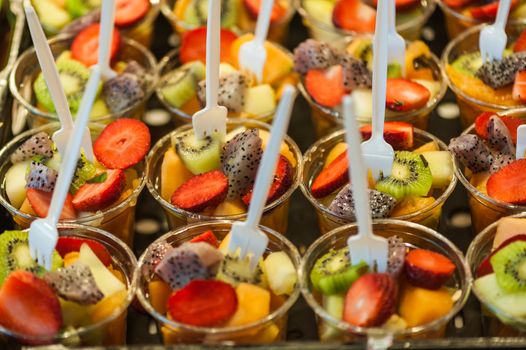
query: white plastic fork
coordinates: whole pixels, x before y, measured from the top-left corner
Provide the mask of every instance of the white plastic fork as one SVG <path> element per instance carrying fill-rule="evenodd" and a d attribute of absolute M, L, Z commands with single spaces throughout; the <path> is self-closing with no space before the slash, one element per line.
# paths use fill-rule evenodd
<path fill-rule="evenodd" d="M 516 159 L 521 159 L 525 158 L 526 148 L 526 125 L 520 125 L 517 129 L 517 133 L 516 154 Z"/>
<path fill-rule="evenodd" d="M 86 127 L 91 113 L 91 109 L 95 99 L 100 79 L 100 67 L 94 66 L 91 70 L 90 76 L 79 109 L 78 116 L 74 125 L 72 134 L 67 145 L 68 152 L 64 156 L 60 166 L 59 173 L 53 193 L 47 216 L 44 218 L 34 220 L 30 226 L 28 244 L 29 242 L 30 256 L 49 271 L 51 267 L 52 255 L 58 239 L 58 232 L 56 227 L 70 186 L 80 153 L 82 139 L 82 135 Z"/>
<path fill-rule="evenodd" d="M 402 77 L 405 77 L 405 41 L 401 35 L 396 31 L 396 0 L 388 0 L 389 5 L 388 14 L 389 12 L 388 30 L 388 63 L 396 63 L 400 66 Z"/>
<path fill-rule="evenodd" d="M 348 145 L 348 150 L 347 155 L 350 166 L 349 174 L 354 202 L 358 230 L 357 234 L 350 237 L 347 241 L 350 255 L 354 265 L 363 260 L 372 269 L 375 265 L 378 272 L 384 272 L 387 270 L 388 252 L 388 243 L 385 238 L 378 236 L 373 233 L 369 199 L 367 188 L 367 176 L 363 158 L 360 149 L 360 135 L 355 117 L 354 116 L 351 96 L 345 96 L 343 103 L 343 110 L 346 141 Z"/>
<path fill-rule="evenodd" d="M 194 133 L 197 139 L 202 139 L 208 135 L 215 133 L 222 135 L 226 135 L 226 125 L 227 111 L 226 107 L 218 105 L 219 70 L 220 58 L 220 21 L 221 1 L 208 1 L 208 8 L 207 32 L 206 53 L 206 106 L 201 110 L 197 112 L 193 115 L 192 121 Z"/>
<path fill-rule="evenodd" d="M 507 20 L 511 4 L 511 0 L 500 0 L 499 3 L 497 15 L 494 24 L 486 26 L 482 29 L 479 38 L 479 48 L 483 62 L 487 62 L 495 60 L 501 60 L 507 43 L 507 36 L 505 30 Z"/>
<path fill-rule="evenodd" d="M 388 2 L 385 0 L 378 1 L 377 7 L 376 28 L 373 46 L 373 74 L 372 91 L 373 97 L 372 134 L 370 139 L 362 143 L 362 150 L 367 168 L 371 169 L 373 177 L 377 179 L 383 176 L 390 176 L 394 159 L 394 151 L 392 146 L 385 141 L 383 136 L 384 128 L 386 96 L 387 64 L 387 32 Z"/>
<path fill-rule="evenodd" d="M 59 74 L 56 68 L 54 58 L 34 8 L 29 3 L 25 7 L 25 11 L 30 32 L 37 56 L 39 62 L 52 100 L 54 104 L 58 118 L 62 127 L 51 136 L 62 158 L 66 155 L 68 141 L 73 130 L 73 121 L 67 100 L 61 83 Z M 86 158 L 93 162 L 94 160 L 93 146 L 89 129 L 86 127 L 81 138 L 84 151 Z"/>
<path fill-rule="evenodd" d="M 100 24 L 101 24 L 99 35 L 99 41 L 98 64 L 100 67 L 101 74 L 105 79 L 114 78 L 117 74 L 110 66 L 110 48 L 113 37 L 115 10 L 115 0 L 102 0 L 102 4 Z"/>
<path fill-rule="evenodd" d="M 262 81 L 263 77 L 263 71 L 266 60 L 266 50 L 264 46 L 268 31 L 274 0 L 261 1 L 260 10 L 258 16 L 255 33 L 255 37 L 251 40 L 241 45 L 238 56 L 239 63 L 242 68 L 250 71 L 257 77 L 258 81 Z"/>
<path fill-rule="evenodd" d="M 260 164 L 255 181 L 253 193 L 249 207 L 246 221 L 239 221 L 234 223 L 232 227 L 228 250 L 232 252 L 238 252 L 240 259 L 250 256 L 250 266 L 251 270 L 255 269 L 268 244 L 268 237 L 258 229 L 258 225 L 262 215 L 267 199 L 274 175 L 279 154 L 281 143 L 288 127 L 293 104 L 297 92 L 292 86 L 287 85 L 284 89 L 270 133 L 270 139 L 267 145 Z"/>

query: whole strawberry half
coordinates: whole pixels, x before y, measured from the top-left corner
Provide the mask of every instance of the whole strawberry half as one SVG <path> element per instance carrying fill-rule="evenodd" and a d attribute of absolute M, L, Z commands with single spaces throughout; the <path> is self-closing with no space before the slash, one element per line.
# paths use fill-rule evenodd
<path fill-rule="evenodd" d="M 388 78 L 386 88 L 386 104 L 387 108 L 394 111 L 403 112 L 416 110 L 425 107 L 430 97 L 430 93 L 428 89 L 422 85 L 407 79 L 399 78 Z"/>
<path fill-rule="evenodd" d="M 324 69 L 310 69 L 305 76 L 305 87 L 309 95 L 320 105 L 331 108 L 340 104 L 345 93 L 344 85 L 343 68 L 341 65 L 337 65 Z"/>
<path fill-rule="evenodd" d="M 526 186 L 524 185 L 526 182 L 526 159 L 519 159 L 504 167 L 490 176 L 487 182 L 487 189 L 488 195 L 494 199 L 511 204 L 522 205 L 526 204 Z"/>
<path fill-rule="evenodd" d="M 106 171 L 107 177 L 102 183 L 86 183 L 81 186 L 73 198 L 73 205 L 77 211 L 90 211 L 92 212 L 104 209 L 114 203 L 118 200 L 125 185 L 126 179 L 124 171 L 119 169 L 110 169 Z"/>
<path fill-rule="evenodd" d="M 215 170 L 209 172 L 194 176 L 175 190 L 171 197 L 171 204 L 179 208 L 192 212 L 199 212 L 209 207 L 214 207 L 220 204 L 226 197 L 228 189 L 228 179 L 220 170 Z"/>
<path fill-rule="evenodd" d="M 335 27 L 360 33 L 373 33 L 375 30 L 376 14 L 376 10 L 360 0 L 338 0 L 335 4 L 332 15 L 332 20 Z"/>
<path fill-rule="evenodd" d="M 408 123 L 402 122 L 384 122 L 384 137 L 385 141 L 389 143 L 394 149 L 399 150 L 408 149 L 413 147 L 413 125 Z M 372 134 L 372 125 L 365 125 L 360 128 L 361 135 L 364 141 L 369 139 Z"/>
<path fill-rule="evenodd" d="M 452 276 L 456 268 L 453 262 L 445 256 L 439 253 L 424 249 L 413 249 L 406 255 L 405 260 L 404 269 L 407 280 L 412 284 L 419 287 L 429 289 L 438 289 L 446 283 Z"/>
<path fill-rule="evenodd" d="M 45 217 L 47 216 L 53 193 L 37 189 L 29 188 L 26 192 L 27 200 L 28 198 L 29 203 L 36 214 L 40 217 Z M 72 220 L 76 219 L 76 212 L 73 203 L 73 197 L 68 193 L 66 197 L 60 217 L 60 220 Z"/>

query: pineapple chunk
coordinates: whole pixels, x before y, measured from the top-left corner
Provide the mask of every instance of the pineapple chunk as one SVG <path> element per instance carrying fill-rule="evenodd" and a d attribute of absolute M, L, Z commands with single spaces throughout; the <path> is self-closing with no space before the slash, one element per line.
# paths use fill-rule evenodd
<path fill-rule="evenodd" d="M 270 311 L 270 292 L 258 286 L 246 283 L 240 283 L 236 289 L 236 293 L 238 302 L 238 306 L 236 311 L 227 324 L 227 326 L 239 326 L 255 322 L 269 315 Z"/>
<path fill-rule="evenodd" d="M 231 200 L 226 200 L 219 204 L 215 209 L 213 213 L 214 216 L 228 216 L 233 215 L 242 214 L 246 212 L 246 208 L 243 202 L 239 199 L 233 199 Z"/>
<path fill-rule="evenodd" d="M 270 288 L 274 294 L 279 295 L 290 294 L 293 292 L 297 279 L 296 269 L 288 256 L 285 252 L 273 252 L 267 256 L 267 257 L 264 261 L 265 276 L 266 274 L 268 282 Z"/>
<path fill-rule="evenodd" d="M 104 295 L 106 297 L 114 295 L 119 292 L 127 290 L 125 284 L 120 281 L 99 259 L 87 244 L 82 244 L 79 253 L 78 261 L 89 267 L 89 268 L 92 273 L 98 287 Z"/>
<path fill-rule="evenodd" d="M 423 152 L 422 155 L 428 163 L 431 171 L 432 177 L 432 187 L 441 189 L 447 187 L 450 183 L 454 175 L 453 162 L 450 153 L 447 151 L 433 151 L 429 152 Z"/>
<path fill-rule="evenodd" d="M 276 100 L 275 93 L 271 86 L 267 84 L 262 84 L 264 85 L 260 85 L 248 88 L 245 95 L 245 103 L 243 107 L 243 111 L 251 116 L 265 116 L 270 114 L 274 112 L 276 108 Z"/>
<path fill-rule="evenodd" d="M 343 142 L 341 142 L 337 144 L 329 151 L 324 164 L 324 168 L 325 168 L 330 164 L 339 156 L 345 151 L 347 150 L 347 144 Z"/>

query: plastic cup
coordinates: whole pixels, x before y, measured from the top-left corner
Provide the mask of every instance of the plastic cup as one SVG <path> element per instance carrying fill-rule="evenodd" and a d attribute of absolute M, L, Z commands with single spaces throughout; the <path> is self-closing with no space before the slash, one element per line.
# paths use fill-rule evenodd
<path fill-rule="evenodd" d="M 363 341 L 366 337 L 368 341 L 368 349 L 385 349 L 389 347 L 394 339 L 400 340 L 411 338 L 435 338 L 444 337 L 446 325 L 451 318 L 462 309 L 469 295 L 471 279 L 471 273 L 465 261 L 462 253 L 456 248 L 454 244 L 435 231 L 421 225 L 405 221 L 384 219 L 373 221 L 373 230 L 375 234 L 387 238 L 394 235 L 400 237 L 408 248 L 421 248 L 431 250 L 447 256 L 456 266 L 456 271 L 446 286 L 457 290 L 453 295 L 454 303 L 453 307 L 448 314 L 427 324 L 396 331 L 379 328 L 367 328 L 357 327 L 342 321 L 338 321 L 323 308 L 321 302 L 321 295 L 313 290 L 310 280 L 310 273 L 316 261 L 331 249 L 345 248 L 349 236 L 356 234 L 358 227 L 354 224 L 342 226 L 321 237 L 312 244 L 304 255 L 299 272 L 299 279 L 303 296 L 316 315 L 320 337 L 329 326 L 332 334 L 330 341 L 346 342 L 353 341 Z"/>
<path fill-rule="evenodd" d="M 15 99 L 14 100 L 15 107 L 21 109 L 25 109 L 27 121 L 30 128 L 34 128 L 48 123 L 58 121 L 56 114 L 39 109 L 36 104 L 36 98 L 33 91 L 33 83 L 41 71 L 34 48 L 30 48 L 23 53 L 15 63 L 9 79 L 10 90 Z M 156 68 L 157 62 L 155 58 L 150 51 L 140 44 L 132 40 L 126 38 L 122 38 L 121 46 L 114 61 L 126 61 L 134 60 L 144 67 L 150 74 L 152 79 L 145 94 L 144 98 L 128 108 L 116 114 L 109 114 L 101 117 L 91 118 L 92 122 L 108 124 L 112 121 L 122 117 L 133 118 L 139 119 L 144 114 L 146 107 L 146 102 L 151 95 L 157 82 L 157 72 Z M 67 35 L 61 35 L 47 41 L 55 58 L 56 58 L 64 51 L 69 49 L 75 36 Z"/>
<path fill-rule="evenodd" d="M 267 36 L 268 40 L 280 43 L 284 43 L 285 40 L 288 33 L 289 24 L 295 12 L 295 5 L 293 4 L 293 0 L 275 0 L 288 5 L 288 11 L 279 21 L 270 24 Z M 184 22 L 174 11 L 175 5 L 178 1 L 185 1 L 183 0 L 161 0 L 161 11 L 171 24 L 173 27 L 175 32 L 182 35 L 187 31 L 197 28 L 198 26 Z M 229 29 L 239 34 L 255 31 L 256 21 L 247 12 L 241 1 L 238 2 L 240 12 L 238 16 L 238 21 L 237 25 Z M 206 25 L 206 20 L 201 25 Z"/>
<path fill-rule="evenodd" d="M 145 166 L 145 160 L 134 166 L 138 174 L 139 184 L 128 197 L 117 204 L 88 215 L 78 217 L 74 220 L 64 220 L 63 222 L 69 224 L 82 224 L 92 226 L 111 233 L 123 241 L 130 246 L 133 246 L 135 217 L 135 208 L 138 197 L 146 182 Z M 59 123 L 51 123 L 41 127 L 24 132 L 13 139 L 0 150 L 0 177 L 1 181 L 0 194 L 0 203 L 12 216 L 16 226 L 21 229 L 26 229 L 37 217 L 23 212 L 11 205 L 6 193 L 5 180 L 5 176 L 12 164 L 10 160 L 10 155 L 28 138 L 42 131 L 46 132 L 50 135 L 59 128 Z M 91 124 L 90 128 L 93 138 L 101 132 L 105 125 L 99 125 Z"/>
<path fill-rule="evenodd" d="M 88 326 L 63 331 L 51 338 L 31 337 L 16 333 L 0 326 L 0 349 L 18 349 L 21 345 L 62 344 L 69 347 L 122 345 L 126 343 L 126 324 L 127 308 L 135 296 L 137 285 L 137 261 L 134 254 L 126 244 L 111 234 L 100 229 L 71 223 L 62 223 L 57 226 L 60 236 L 69 236 L 94 240 L 104 245 L 111 255 L 113 267 L 120 272 L 127 287 L 126 298 L 121 306 L 108 313 L 108 316 L 99 322 Z"/>
<path fill-rule="evenodd" d="M 311 146 L 304 155 L 303 162 L 302 179 L 300 185 L 302 191 L 304 195 L 315 208 L 320 232 L 324 234 L 343 225 L 351 222 L 331 212 L 328 208 L 330 201 L 325 198 L 317 199 L 311 194 L 310 187 L 315 178 L 324 167 L 326 157 L 330 151 L 335 145 L 344 141 L 344 131 L 340 130 L 329 135 L 321 139 Z M 435 230 L 437 229 L 441 215 L 443 204 L 451 194 L 455 187 L 457 182 L 455 176 L 453 176 L 448 186 L 443 190 L 434 190 L 433 196 L 437 199 L 433 203 L 413 213 L 403 216 L 395 217 L 395 219 L 413 222 L 423 225 Z M 434 140 L 439 146 L 440 150 L 447 151 L 447 146 L 440 140 L 429 133 L 415 128 L 414 131 L 414 149 Z"/>
<path fill-rule="evenodd" d="M 482 305 L 482 318 L 485 335 L 495 337 L 514 337 L 523 336 L 526 331 L 526 318 L 519 318 L 508 314 L 494 305 L 488 300 L 482 297 L 482 296 L 473 285 L 473 293 L 478 299 Z M 487 227 L 475 237 L 468 248 L 466 257 L 468 265 L 471 269 L 473 276 L 477 276 L 477 270 L 484 259 L 488 257 L 491 252 L 494 238 L 498 224 L 498 220 Z M 515 215 L 512 217 L 522 218 L 526 220 L 526 213 Z"/>
<path fill-rule="evenodd" d="M 230 231 L 234 221 L 228 220 L 220 220 L 205 223 L 201 222 L 188 225 L 167 233 L 154 242 L 139 259 L 139 268 L 140 274 L 139 279 L 138 298 L 144 308 L 157 322 L 163 336 L 163 344 L 168 345 L 184 343 L 229 344 L 244 343 L 271 343 L 284 341 L 286 336 L 286 328 L 288 312 L 299 297 L 299 284 L 296 284 L 294 291 L 285 299 L 277 297 L 271 299 L 278 299 L 271 308 L 271 313 L 263 319 L 246 325 L 234 327 L 200 327 L 182 324 L 168 318 L 153 307 L 150 299 L 149 282 L 155 277 L 142 268 L 146 261 L 149 250 L 155 243 L 165 242 L 173 246 L 177 246 L 208 230 L 212 230 L 218 239 L 222 240 Z M 296 268 L 299 268 L 300 256 L 295 246 L 280 234 L 269 228 L 260 225 L 260 229 L 270 238 L 266 253 L 282 251 L 287 254 Z"/>

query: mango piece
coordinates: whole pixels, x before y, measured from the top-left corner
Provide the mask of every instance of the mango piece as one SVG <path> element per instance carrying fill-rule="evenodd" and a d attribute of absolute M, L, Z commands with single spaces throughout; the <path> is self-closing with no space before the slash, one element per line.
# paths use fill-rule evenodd
<path fill-rule="evenodd" d="M 258 286 L 246 283 L 240 283 L 236 289 L 236 293 L 238 302 L 238 306 L 236 311 L 227 324 L 227 326 L 239 326 L 255 322 L 267 316 L 270 312 L 270 292 Z"/>
<path fill-rule="evenodd" d="M 242 200 L 238 198 L 230 200 L 228 199 L 219 204 L 215 209 L 212 216 L 229 216 L 233 215 L 242 214 L 246 212 L 246 207 Z"/>
<path fill-rule="evenodd" d="M 172 289 L 168 284 L 163 281 L 159 280 L 155 280 L 148 283 L 148 289 L 150 297 L 150 302 L 153 307 L 158 313 L 163 314 L 167 314 L 167 303 L 168 299 L 172 293 Z"/>
<path fill-rule="evenodd" d="M 408 327 L 423 325 L 446 315 L 453 307 L 453 302 L 450 292 L 444 288 L 437 290 L 430 290 L 413 286 L 408 283 L 404 283 L 401 289 L 401 294 L 399 306 L 399 314 L 406 322 Z"/>
<path fill-rule="evenodd" d="M 495 249 L 505 241 L 510 238 L 519 234 L 526 234 L 526 219 L 517 218 L 509 217 L 503 217 L 499 222 L 497 226 L 495 237 L 493 241 L 493 249 Z"/>
<path fill-rule="evenodd" d="M 185 16 L 186 8 L 194 1 L 192 0 L 180 0 L 175 2 L 174 10 L 174 14 L 177 19 L 182 20 L 184 19 L 184 14 Z"/>
<path fill-rule="evenodd" d="M 488 180 L 490 176 L 489 172 L 479 172 L 481 173 L 476 173 L 472 175 L 470 179 L 470 183 L 481 192 L 487 194 L 487 190 L 486 185 Z"/>
<path fill-rule="evenodd" d="M 65 267 L 72 265 L 78 260 L 79 256 L 79 252 L 77 252 L 73 251 L 66 254 L 63 258 L 63 263 Z"/>
<path fill-rule="evenodd" d="M 280 81 L 279 81 L 277 90 L 276 95 L 277 100 L 280 100 L 282 95 L 284 91 L 285 86 L 288 85 L 296 86 L 299 82 L 299 78 L 298 74 L 294 73 L 287 76 Z"/>
<path fill-rule="evenodd" d="M 391 217 L 396 217 L 411 214 L 424 208 L 434 203 L 436 198 L 432 197 L 415 197 L 406 197 L 401 200 L 395 207 L 391 213 Z"/>
<path fill-rule="evenodd" d="M 343 142 L 339 142 L 341 143 L 336 144 L 329 152 L 325 160 L 324 168 L 325 168 L 331 163 L 339 156 L 345 151 L 347 150 L 347 144 Z"/>
<path fill-rule="evenodd" d="M 19 210 L 23 213 L 31 215 L 36 216 L 36 214 L 30 204 L 27 198 L 26 198 L 22 204 Z"/>
<path fill-rule="evenodd" d="M 230 233 L 228 233 L 223 239 L 220 244 L 219 246 L 219 250 L 224 253 L 227 252 L 228 245 L 230 240 Z"/>
<path fill-rule="evenodd" d="M 193 176 L 191 172 L 186 168 L 183 162 L 172 147 L 165 152 L 161 167 L 161 197 L 170 202 L 171 197 L 174 191 L 181 185 Z"/>
<path fill-rule="evenodd" d="M 124 304 L 127 296 L 127 290 L 121 290 L 103 299 L 92 307 L 91 312 L 91 318 L 94 324 L 104 320 L 111 316 L 117 310 L 122 310 Z"/>
<path fill-rule="evenodd" d="M 296 167 L 297 163 L 297 161 L 293 153 L 285 141 L 282 141 L 280 148 L 280 154 L 284 156 L 290 163 L 292 167 Z M 266 130 L 259 129 L 259 135 L 262 140 L 262 149 L 264 150 L 266 147 L 270 138 L 270 133 Z"/>
<path fill-rule="evenodd" d="M 255 334 L 234 339 L 239 343 L 256 344 L 266 344 L 271 343 L 277 341 L 280 333 L 280 328 L 275 324 L 273 323 L 261 329 Z"/>
<path fill-rule="evenodd" d="M 431 141 L 419 147 L 412 152 L 420 154 L 424 152 L 439 151 L 440 149 L 438 143 L 435 141 Z"/>

